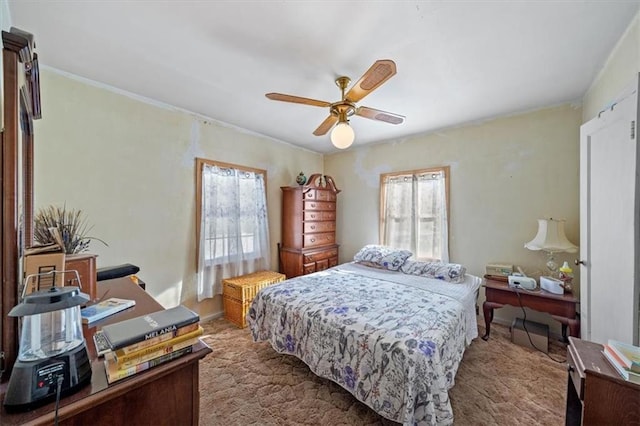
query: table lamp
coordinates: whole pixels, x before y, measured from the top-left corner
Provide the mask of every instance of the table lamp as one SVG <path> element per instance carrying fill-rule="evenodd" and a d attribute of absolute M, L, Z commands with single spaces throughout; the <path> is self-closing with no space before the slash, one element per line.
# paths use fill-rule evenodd
<path fill-rule="evenodd" d="M 552 277 L 558 269 L 558 266 L 554 258 L 554 253 L 563 252 L 573 253 L 577 252 L 578 247 L 569 241 L 565 235 L 564 226 L 565 220 L 558 220 L 550 218 L 548 219 L 538 219 L 538 230 L 535 237 L 524 245 L 525 248 L 535 251 L 541 250 L 547 252 L 547 260 L 546 265 Z"/>
<path fill-rule="evenodd" d="M 68 394 L 90 382 L 92 374 L 91 365 L 82 329 L 80 306 L 89 300 L 89 296 L 74 286 L 53 287 L 24 296 L 23 300 L 7 314 L 12 317 L 22 317 L 22 327 L 18 358 L 13 367 L 3 404 L 8 411 L 27 411 L 45 403 L 55 397 L 59 398 L 62 393 Z"/>

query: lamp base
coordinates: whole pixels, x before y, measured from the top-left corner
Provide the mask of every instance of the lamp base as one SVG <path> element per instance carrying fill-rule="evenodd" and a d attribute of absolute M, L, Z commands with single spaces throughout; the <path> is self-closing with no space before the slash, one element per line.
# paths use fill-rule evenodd
<path fill-rule="evenodd" d="M 553 277 L 557 274 L 558 269 L 558 265 L 555 261 L 553 252 L 547 252 L 547 259 L 546 266 L 549 271 L 549 275 Z"/>

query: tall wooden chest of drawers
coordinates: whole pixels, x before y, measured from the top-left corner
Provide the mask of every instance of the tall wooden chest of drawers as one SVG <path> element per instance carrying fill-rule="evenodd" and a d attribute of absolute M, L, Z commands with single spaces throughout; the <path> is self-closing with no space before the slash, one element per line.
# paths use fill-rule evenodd
<path fill-rule="evenodd" d="M 326 269 L 338 264 L 338 244 L 336 244 L 336 215 L 337 195 L 340 191 L 331 177 L 319 174 L 312 174 L 305 185 L 294 187 L 281 187 L 283 197 L 282 220 L 282 241 L 280 251 L 280 261 L 281 271 L 289 278 L 307 274 Z"/>
<path fill-rule="evenodd" d="M 250 274 L 226 279 L 223 280 L 223 295 L 224 317 L 231 322 L 242 328 L 246 327 L 246 315 L 251 303 L 260 289 L 285 280 L 285 275 L 271 271 L 261 271 Z"/>

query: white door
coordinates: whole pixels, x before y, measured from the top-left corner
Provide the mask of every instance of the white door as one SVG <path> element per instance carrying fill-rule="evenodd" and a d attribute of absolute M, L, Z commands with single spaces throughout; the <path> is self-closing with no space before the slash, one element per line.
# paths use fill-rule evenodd
<path fill-rule="evenodd" d="M 604 343 L 610 338 L 638 345 L 640 331 L 639 315 L 640 307 L 639 267 L 640 263 L 639 236 L 640 228 L 638 186 L 638 155 L 636 131 L 638 100 L 636 83 L 630 94 L 581 127 L 580 169 L 580 257 L 582 262 L 580 271 L 581 315 L 581 339 Z"/>

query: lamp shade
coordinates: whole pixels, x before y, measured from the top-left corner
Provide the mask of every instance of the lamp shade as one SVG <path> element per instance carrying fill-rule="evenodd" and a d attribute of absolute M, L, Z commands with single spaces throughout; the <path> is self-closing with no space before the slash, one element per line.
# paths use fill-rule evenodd
<path fill-rule="evenodd" d="M 345 149 L 349 147 L 353 142 L 355 138 L 354 132 L 351 126 L 346 122 L 340 121 L 334 128 L 331 133 L 330 137 L 332 142 L 334 146 L 340 149 Z"/>
<path fill-rule="evenodd" d="M 549 252 L 566 252 L 573 253 L 577 252 L 578 247 L 569 241 L 565 235 L 564 226 L 564 220 L 546 219 L 538 219 L 538 230 L 534 239 L 525 244 L 525 248 L 532 250 L 543 250 Z"/>

